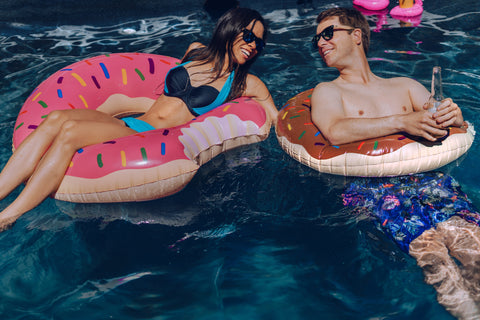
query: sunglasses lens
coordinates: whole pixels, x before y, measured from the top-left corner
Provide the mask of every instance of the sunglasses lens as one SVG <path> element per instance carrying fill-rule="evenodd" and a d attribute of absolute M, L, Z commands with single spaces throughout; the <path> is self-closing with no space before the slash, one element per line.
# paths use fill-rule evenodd
<path fill-rule="evenodd" d="M 256 47 L 257 51 L 261 51 L 264 48 L 265 44 L 263 40 L 257 38 L 255 42 L 256 43 Z"/>
<path fill-rule="evenodd" d="M 253 32 L 249 30 L 245 30 L 243 33 L 243 40 L 248 43 L 249 43 L 253 41 L 254 41 L 254 36 Z"/>
<path fill-rule="evenodd" d="M 256 37 L 252 31 L 250 30 L 244 30 L 243 35 L 243 39 L 246 43 L 250 43 L 254 41 L 255 41 L 255 43 L 257 51 L 261 51 L 265 45 L 265 42 L 261 39 Z"/>
<path fill-rule="evenodd" d="M 334 26 L 333 25 L 326 28 L 322 31 L 320 35 L 327 41 L 332 39 L 333 37 L 334 30 Z"/>

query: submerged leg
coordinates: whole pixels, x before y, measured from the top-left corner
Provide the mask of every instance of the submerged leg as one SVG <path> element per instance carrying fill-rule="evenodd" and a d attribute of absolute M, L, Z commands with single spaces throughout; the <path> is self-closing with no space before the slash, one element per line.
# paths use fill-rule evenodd
<path fill-rule="evenodd" d="M 444 238 L 446 245 L 449 250 L 451 255 L 457 259 L 462 264 L 463 268 L 462 272 L 467 285 L 471 292 L 472 297 L 478 302 L 480 302 L 480 227 L 457 216 L 454 216 L 446 221 L 438 224 L 437 230 Z"/>
<path fill-rule="evenodd" d="M 460 319 L 478 319 L 480 312 L 480 308 L 474 300 L 457 264 L 450 256 L 442 235 L 441 235 L 434 229 L 430 229 L 411 242 L 409 252 L 417 261 L 417 264 L 423 269 L 426 283 L 434 286 L 437 292 L 437 298 L 440 304 L 444 306 L 451 314 Z"/>
<path fill-rule="evenodd" d="M 39 162 L 24 189 L 17 198 L 6 208 L 0 214 L 0 231 L 4 230 L 17 220 L 22 214 L 30 210 L 36 206 L 57 189 L 61 182 L 73 155 L 79 148 L 109 140 L 129 135 L 135 133 L 135 131 L 115 121 L 108 123 L 104 122 L 82 121 L 68 121 L 63 124 L 59 134 L 54 140 L 51 146 Z"/>

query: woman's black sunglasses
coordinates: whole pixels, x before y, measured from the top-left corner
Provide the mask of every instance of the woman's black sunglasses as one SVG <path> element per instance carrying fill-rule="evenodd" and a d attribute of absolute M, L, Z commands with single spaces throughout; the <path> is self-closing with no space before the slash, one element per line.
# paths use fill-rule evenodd
<path fill-rule="evenodd" d="M 263 39 L 256 37 L 252 30 L 244 29 L 243 32 L 243 39 L 246 43 L 250 43 L 254 41 L 255 41 L 256 49 L 259 53 L 265 47 L 265 43 Z"/>
<path fill-rule="evenodd" d="M 334 35 L 334 31 L 347 31 L 350 33 L 354 30 L 356 29 L 354 28 L 335 28 L 335 26 L 334 25 L 330 25 L 318 34 L 313 37 L 312 40 L 312 45 L 314 48 L 318 48 L 318 43 L 320 39 L 321 38 L 322 38 L 327 41 L 331 40 L 332 39 Z"/>

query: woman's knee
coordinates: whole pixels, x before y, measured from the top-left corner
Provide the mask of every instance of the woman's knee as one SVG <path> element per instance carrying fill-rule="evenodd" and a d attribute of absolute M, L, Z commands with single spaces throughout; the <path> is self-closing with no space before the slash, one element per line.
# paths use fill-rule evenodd
<path fill-rule="evenodd" d="M 61 125 L 59 132 L 55 139 L 55 142 L 60 144 L 66 147 L 73 147 L 73 148 L 77 147 L 76 144 L 78 140 L 79 135 L 77 131 L 79 130 L 79 126 L 78 121 L 74 120 L 65 120 Z"/>
<path fill-rule="evenodd" d="M 55 110 L 48 114 L 47 118 L 45 120 L 42 124 L 44 126 L 52 127 L 56 127 L 60 128 L 64 122 L 68 120 L 68 115 L 67 110 Z"/>

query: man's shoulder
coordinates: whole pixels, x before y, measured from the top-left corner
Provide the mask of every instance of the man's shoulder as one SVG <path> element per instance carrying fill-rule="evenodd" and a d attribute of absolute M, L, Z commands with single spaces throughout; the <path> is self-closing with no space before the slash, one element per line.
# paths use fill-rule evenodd
<path fill-rule="evenodd" d="M 331 91 L 332 90 L 337 90 L 339 89 L 337 85 L 332 81 L 328 81 L 330 82 L 322 82 L 317 84 L 314 89 L 314 93 L 317 92 L 319 92 L 327 90 Z"/>
<path fill-rule="evenodd" d="M 392 78 L 388 78 L 384 79 L 384 80 L 389 82 L 394 85 L 410 85 L 418 83 L 417 81 L 411 78 L 407 77 L 394 77 Z"/>

